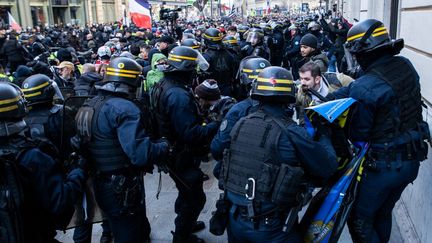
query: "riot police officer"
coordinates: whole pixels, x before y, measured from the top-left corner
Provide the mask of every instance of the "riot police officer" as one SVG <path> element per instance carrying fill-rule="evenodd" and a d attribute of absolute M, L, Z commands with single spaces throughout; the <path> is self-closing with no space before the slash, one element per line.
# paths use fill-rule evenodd
<path fill-rule="evenodd" d="M 282 63 L 284 53 L 282 51 L 284 47 L 283 31 L 283 27 L 281 23 L 274 23 L 272 26 L 273 31 L 271 36 L 268 38 L 268 42 L 267 44 L 270 50 L 270 61 L 273 66 L 280 66 Z"/>
<path fill-rule="evenodd" d="M 143 175 L 144 168 L 152 165 L 158 161 L 164 161 L 168 150 L 168 143 L 163 141 L 155 143 L 151 142 L 144 128 L 143 118 L 139 108 L 131 100 L 135 94 L 139 81 L 138 76 L 143 68 L 134 60 L 123 57 L 117 57 L 110 62 L 104 81 L 101 85 L 96 87 L 99 95 L 85 102 L 76 115 L 77 132 L 81 141 L 81 146 L 84 147 L 94 176 L 93 181 L 96 200 L 108 219 L 115 240 L 119 242 L 146 242 L 150 235 L 150 226 L 146 214 Z"/>
<path fill-rule="evenodd" d="M 222 43 L 223 35 L 218 29 L 214 28 L 210 28 L 205 31 L 203 36 L 207 50 L 203 55 L 204 57 L 210 65 L 206 75 L 202 76 L 202 80 L 209 79 L 213 79 L 217 81 L 222 95 L 228 96 L 232 96 L 232 92 L 233 90 L 232 86 L 235 74 L 237 70 L 239 63 L 234 61 L 238 59 L 232 55 L 223 47 Z"/>
<path fill-rule="evenodd" d="M 249 97 L 252 84 L 256 79 L 261 71 L 265 68 L 272 65 L 266 59 L 257 57 L 249 57 L 251 58 L 246 58 L 241 62 L 239 70 L 239 77 L 241 85 L 247 98 L 236 104 L 230 109 L 224 118 L 218 131 L 211 143 L 211 151 L 212 155 L 218 162 L 213 171 L 216 178 L 219 178 L 220 169 L 221 165 L 220 162 L 222 159 L 224 150 L 229 147 L 230 138 L 229 135 L 233 127 L 238 120 L 256 109 L 251 108 L 255 106 L 259 103 Z"/>
<path fill-rule="evenodd" d="M 201 42 L 200 44 L 197 40 L 190 38 L 186 39 L 185 39 L 181 41 L 181 46 L 187 46 L 192 48 L 193 49 L 200 50 L 201 48 Z"/>
<path fill-rule="evenodd" d="M 264 32 L 262 29 L 256 28 L 252 28 L 248 30 L 246 40 L 247 45 L 246 45 L 241 49 L 243 54 L 243 56 L 251 56 L 249 55 L 258 56 L 264 58 L 268 60 L 269 60 L 270 56 L 268 48 L 265 44 L 264 41 Z"/>
<path fill-rule="evenodd" d="M 0 82 L 0 152 L 1 166 L 0 173 L 2 178 L 0 189 L 1 196 L 2 213 L 0 217 L 0 228 L 2 228 L 2 241 L 11 242 L 50 242 L 57 242 L 54 238 L 57 230 L 65 230 L 74 212 L 73 206 L 82 190 L 85 181 L 86 173 L 80 168 L 75 168 L 65 177 L 61 167 L 49 153 L 54 150 L 49 144 L 31 139 L 25 136 L 26 124 L 23 119 L 26 114 L 26 109 L 24 97 L 18 86 L 5 82 Z M 17 174 L 8 174 L 13 167 L 18 167 Z M 15 181 L 10 181 L 15 177 L 20 178 Z"/>
<path fill-rule="evenodd" d="M 55 82 L 45 75 L 41 74 L 36 74 L 26 78 L 22 84 L 22 90 L 29 106 L 29 112 L 25 120 L 29 128 L 30 136 L 31 138 L 46 139 L 53 143 L 59 150 L 61 146 L 61 134 L 63 118 L 63 114 L 62 112 L 63 106 L 53 104 L 54 95 L 60 95 L 60 92 Z M 73 135 L 73 130 L 69 132 L 69 137 Z M 69 128 L 74 126 L 65 126 Z M 74 119 L 71 118 L 67 120 Z"/>
<path fill-rule="evenodd" d="M 174 243 L 183 243 L 204 242 L 191 233 L 205 227 L 202 221 L 197 221 L 199 215 L 204 206 L 206 199 L 203 189 L 203 173 L 200 168 L 200 158 L 208 154 L 208 144 L 216 132 L 219 122 L 212 122 L 208 124 L 203 124 L 203 119 L 200 115 L 197 102 L 191 89 L 193 70 L 197 68 L 198 52 L 188 47 L 180 46 L 173 49 L 170 53 L 167 61 L 168 65 L 164 72 L 164 78 L 156 84 L 150 94 L 151 98 L 152 108 L 156 115 L 159 129 L 159 136 L 163 136 L 167 138 L 171 144 L 174 144 L 174 155 L 172 161 L 170 161 L 170 175 L 176 184 L 179 193 L 175 203 L 175 211 L 177 215 L 175 222 L 175 230 L 173 240 Z"/>
<path fill-rule="evenodd" d="M 287 29 L 290 31 L 290 39 L 286 39 L 285 48 L 284 58 L 284 62 L 283 66 L 286 67 L 292 66 L 300 55 L 300 45 L 301 35 L 297 26 L 293 24 Z"/>
<path fill-rule="evenodd" d="M 357 100 L 359 104 L 353 116 L 349 134 L 352 141 L 359 142 L 370 142 L 369 156 L 365 166 L 364 174 L 359 185 L 359 189 L 348 224 L 354 242 L 388 242 L 390 238 L 392 221 L 392 210 L 407 185 L 416 179 L 419 168 L 419 161 L 425 160 L 427 153 L 427 145 L 422 140 L 429 137 L 429 127 L 422 119 L 422 106 L 419 77 L 415 69 L 409 60 L 401 56 L 396 56 L 403 47 L 403 40 L 390 40 L 388 30 L 380 21 L 373 19 L 367 19 L 357 24 L 349 30 L 346 45 L 349 51 L 353 54 L 363 70 L 364 74 L 348 86 L 333 93 L 330 97 L 337 98 L 349 96 Z"/>
<path fill-rule="evenodd" d="M 240 25 L 237 27 L 238 31 L 238 44 L 241 49 L 247 44 L 246 41 L 246 36 L 244 35 L 249 29 L 250 28 L 246 25 Z"/>
<path fill-rule="evenodd" d="M 303 204 L 308 191 L 305 173 L 309 178 L 324 181 L 337 169 L 336 156 L 328 136 L 325 132 L 321 132 L 321 137 L 319 141 L 313 141 L 302 127 L 298 126 L 286 112 L 285 108 L 287 104 L 295 102 L 295 88 L 291 73 L 282 67 L 266 67 L 258 76 L 257 81 L 252 88 L 251 97 L 260 102 L 258 110 L 241 119 L 234 126 L 230 134 L 230 144 L 227 155 L 224 159 L 221 176 L 227 199 L 232 205 L 229 211 L 228 232 L 228 242 L 302 242 L 297 227 L 297 211 Z M 292 209 L 291 218 L 286 217 Z"/>

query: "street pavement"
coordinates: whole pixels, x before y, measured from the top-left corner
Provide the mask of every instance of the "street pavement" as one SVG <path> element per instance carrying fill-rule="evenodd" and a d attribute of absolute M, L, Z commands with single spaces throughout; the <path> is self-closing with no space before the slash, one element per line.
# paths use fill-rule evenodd
<path fill-rule="evenodd" d="M 167 243 L 172 241 L 172 236 L 170 232 L 174 230 L 174 220 L 175 216 L 174 209 L 174 203 L 177 196 L 177 190 L 174 183 L 170 177 L 164 174 L 162 176 L 162 187 L 159 199 L 156 199 L 157 190 L 159 181 L 159 173 L 145 175 L 146 200 L 148 217 L 152 228 L 151 235 L 151 243 Z M 208 223 L 211 216 L 211 212 L 215 210 L 215 203 L 219 196 L 220 191 L 217 185 L 217 181 L 213 176 L 212 171 L 215 161 L 208 163 L 203 163 L 201 167 L 204 172 L 210 176 L 209 180 L 204 182 L 204 188 L 207 197 L 207 201 L 199 219 L 206 223 L 206 228 L 196 234 L 208 243 L 220 243 L 227 242 L 226 234 L 222 236 L 215 236 L 208 232 Z M 64 232 L 58 232 L 57 239 L 66 243 L 73 243 L 72 237 L 73 233 L 73 229 Z M 393 223 L 391 243 L 403 243 L 401 236 L 400 231 L 396 223 Z M 95 224 L 93 229 L 92 242 L 99 242 L 102 231 L 100 224 Z M 352 242 L 346 226 L 339 242 L 344 243 Z"/>

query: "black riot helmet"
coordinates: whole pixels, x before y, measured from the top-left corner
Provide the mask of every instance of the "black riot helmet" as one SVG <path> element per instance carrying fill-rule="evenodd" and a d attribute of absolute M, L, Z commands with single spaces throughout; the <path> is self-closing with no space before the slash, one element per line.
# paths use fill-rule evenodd
<path fill-rule="evenodd" d="M 47 51 L 46 50 L 46 49 L 44 45 L 40 42 L 34 42 L 32 46 L 32 50 L 33 54 L 34 55 L 36 56 L 41 54 Z"/>
<path fill-rule="evenodd" d="M 169 53 L 167 62 L 169 66 L 165 71 L 166 72 L 179 71 L 183 71 L 187 72 L 195 70 L 197 66 L 198 62 L 198 52 L 191 48 L 186 46 L 178 46 L 171 50 L 171 52 Z"/>
<path fill-rule="evenodd" d="M 252 43 L 250 44 L 253 46 L 255 46 L 263 42 L 264 34 L 263 30 L 258 28 L 250 28 L 246 34 L 245 32 L 246 38 L 246 42 Z"/>
<path fill-rule="evenodd" d="M 61 92 L 57 90 L 54 82 L 47 76 L 43 74 L 36 74 L 31 76 L 30 76 L 24 80 L 21 86 L 23 92 L 26 99 L 29 103 L 30 107 L 32 105 L 46 103 L 51 103 L 55 94 L 59 94 Z"/>
<path fill-rule="evenodd" d="M 245 59 L 240 65 L 240 71 L 239 69 L 240 75 L 240 83 L 244 85 L 248 85 L 252 83 L 254 80 L 258 78 L 258 74 L 263 71 L 264 68 L 272 66 L 268 60 L 258 57 L 253 57 L 251 58 Z"/>
<path fill-rule="evenodd" d="M 232 36 L 226 36 L 223 40 L 223 42 L 224 46 L 230 49 L 235 49 L 233 48 L 238 47 L 238 42 L 236 38 Z"/>
<path fill-rule="evenodd" d="M 210 28 L 206 30 L 203 36 L 203 37 L 205 40 L 205 44 L 208 46 L 220 44 L 222 43 L 223 35 L 218 29 L 214 28 Z"/>
<path fill-rule="evenodd" d="M 26 102 L 23 94 L 19 87 L 11 83 L 7 82 L 0 82 L 0 121 L 13 121 L 20 120 L 25 117 L 27 111 L 26 108 Z M 0 130 L 4 129 L 0 126 Z"/>
<path fill-rule="evenodd" d="M 187 38 L 189 39 L 185 39 L 181 41 L 181 46 L 185 46 L 189 47 L 193 49 L 200 49 L 201 47 L 201 43 L 196 40 L 197 39 Z"/>
<path fill-rule="evenodd" d="M 347 36 L 346 48 L 353 54 L 363 53 L 373 51 L 385 46 L 386 46 L 391 42 L 388 31 L 381 21 L 374 19 L 367 19 L 357 24 L 350 29 Z"/>
<path fill-rule="evenodd" d="M 281 104 L 294 103 L 295 101 L 295 86 L 293 80 L 292 74 L 284 68 L 275 66 L 271 66 L 266 68 L 261 72 L 259 74 L 256 81 L 253 85 L 251 95 L 252 99 L 255 99 L 263 102 L 272 103 L 283 103 Z"/>
<path fill-rule="evenodd" d="M 240 40 L 245 40 L 247 36 L 243 35 L 249 30 L 249 27 L 246 25 L 241 25 L 237 27 L 239 35 Z"/>
<path fill-rule="evenodd" d="M 142 67 L 134 60 L 126 57 L 118 57 L 110 61 L 105 77 L 105 82 L 109 82 L 125 84 L 134 88 L 139 85 L 139 77 L 142 71 Z"/>

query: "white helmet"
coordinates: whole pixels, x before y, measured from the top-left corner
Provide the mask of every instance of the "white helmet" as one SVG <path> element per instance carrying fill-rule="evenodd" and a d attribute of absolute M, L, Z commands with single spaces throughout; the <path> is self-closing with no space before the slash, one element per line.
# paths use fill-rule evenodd
<path fill-rule="evenodd" d="M 97 53 L 99 57 L 101 57 L 106 56 L 111 57 L 112 54 L 110 48 L 107 46 L 102 46 L 98 49 Z"/>
<path fill-rule="evenodd" d="M 321 29 L 321 28 L 320 24 L 316 23 L 318 22 L 312 21 L 308 24 L 308 30 L 313 31 L 317 31 Z"/>

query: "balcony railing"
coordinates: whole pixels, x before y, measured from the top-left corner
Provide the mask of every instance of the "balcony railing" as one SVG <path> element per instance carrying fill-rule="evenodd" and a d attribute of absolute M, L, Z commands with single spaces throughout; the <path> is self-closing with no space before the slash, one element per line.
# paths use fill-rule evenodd
<path fill-rule="evenodd" d="M 69 4 L 72 5 L 81 5 L 82 1 L 83 0 L 69 0 Z"/>
<path fill-rule="evenodd" d="M 65 5 L 67 6 L 69 4 L 69 0 L 52 0 L 52 5 L 62 6 Z"/>

